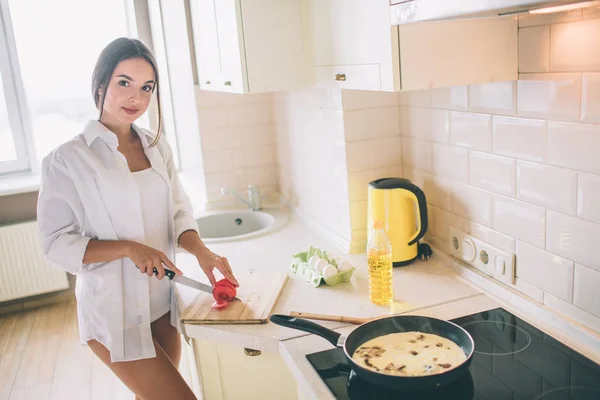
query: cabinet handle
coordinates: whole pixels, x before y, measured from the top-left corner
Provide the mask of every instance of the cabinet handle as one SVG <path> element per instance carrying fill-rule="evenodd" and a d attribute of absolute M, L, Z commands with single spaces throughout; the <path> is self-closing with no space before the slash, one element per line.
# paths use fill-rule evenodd
<path fill-rule="evenodd" d="M 210 85 L 211 83 L 211 81 L 206 81 L 205 84 Z"/>
<path fill-rule="evenodd" d="M 335 80 L 338 81 L 346 81 L 346 75 L 344 74 L 336 74 L 335 76 Z"/>
<path fill-rule="evenodd" d="M 225 81 L 224 84 L 226 86 L 231 86 L 232 84 L 232 82 L 230 81 Z"/>
<path fill-rule="evenodd" d="M 261 351 L 260 350 L 256 350 L 247 348 L 244 348 L 244 352 L 246 356 L 250 356 L 252 357 L 261 355 Z"/>

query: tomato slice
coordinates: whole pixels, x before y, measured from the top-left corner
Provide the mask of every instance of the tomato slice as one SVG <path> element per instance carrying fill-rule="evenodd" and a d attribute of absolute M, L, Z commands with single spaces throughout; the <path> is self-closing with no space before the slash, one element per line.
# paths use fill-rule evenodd
<path fill-rule="evenodd" d="M 213 287 L 213 296 L 216 301 L 212 306 L 214 308 L 218 308 L 218 309 L 226 307 L 228 303 L 234 299 L 237 293 L 236 289 L 227 279 L 223 279 L 215 283 Z"/>

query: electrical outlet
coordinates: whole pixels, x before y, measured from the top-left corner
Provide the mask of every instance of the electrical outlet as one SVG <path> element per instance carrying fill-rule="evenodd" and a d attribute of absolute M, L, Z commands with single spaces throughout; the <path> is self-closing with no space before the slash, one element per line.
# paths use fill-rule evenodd
<path fill-rule="evenodd" d="M 515 255 L 495 247 L 470 235 L 455 228 L 450 227 L 449 245 L 453 256 L 498 280 L 509 285 L 514 285 L 515 275 Z"/>

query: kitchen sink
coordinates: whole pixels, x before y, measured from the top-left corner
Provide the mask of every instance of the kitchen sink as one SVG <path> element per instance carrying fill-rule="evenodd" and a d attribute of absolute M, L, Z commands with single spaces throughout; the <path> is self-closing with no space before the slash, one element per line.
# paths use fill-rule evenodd
<path fill-rule="evenodd" d="M 229 210 L 225 211 L 219 211 L 209 212 L 197 218 L 198 227 L 200 236 L 205 243 L 215 243 L 242 240 L 267 234 L 272 232 L 282 227 L 288 222 L 289 218 L 286 212 L 278 210 L 248 211 L 242 210 Z"/>

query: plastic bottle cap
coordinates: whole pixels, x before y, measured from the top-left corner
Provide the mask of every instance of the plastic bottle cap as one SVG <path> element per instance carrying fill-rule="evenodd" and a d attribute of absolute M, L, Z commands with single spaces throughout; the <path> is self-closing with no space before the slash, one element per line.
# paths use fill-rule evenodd
<path fill-rule="evenodd" d="M 374 229 L 382 229 L 384 228 L 384 224 L 383 220 L 376 220 L 373 225 Z"/>

